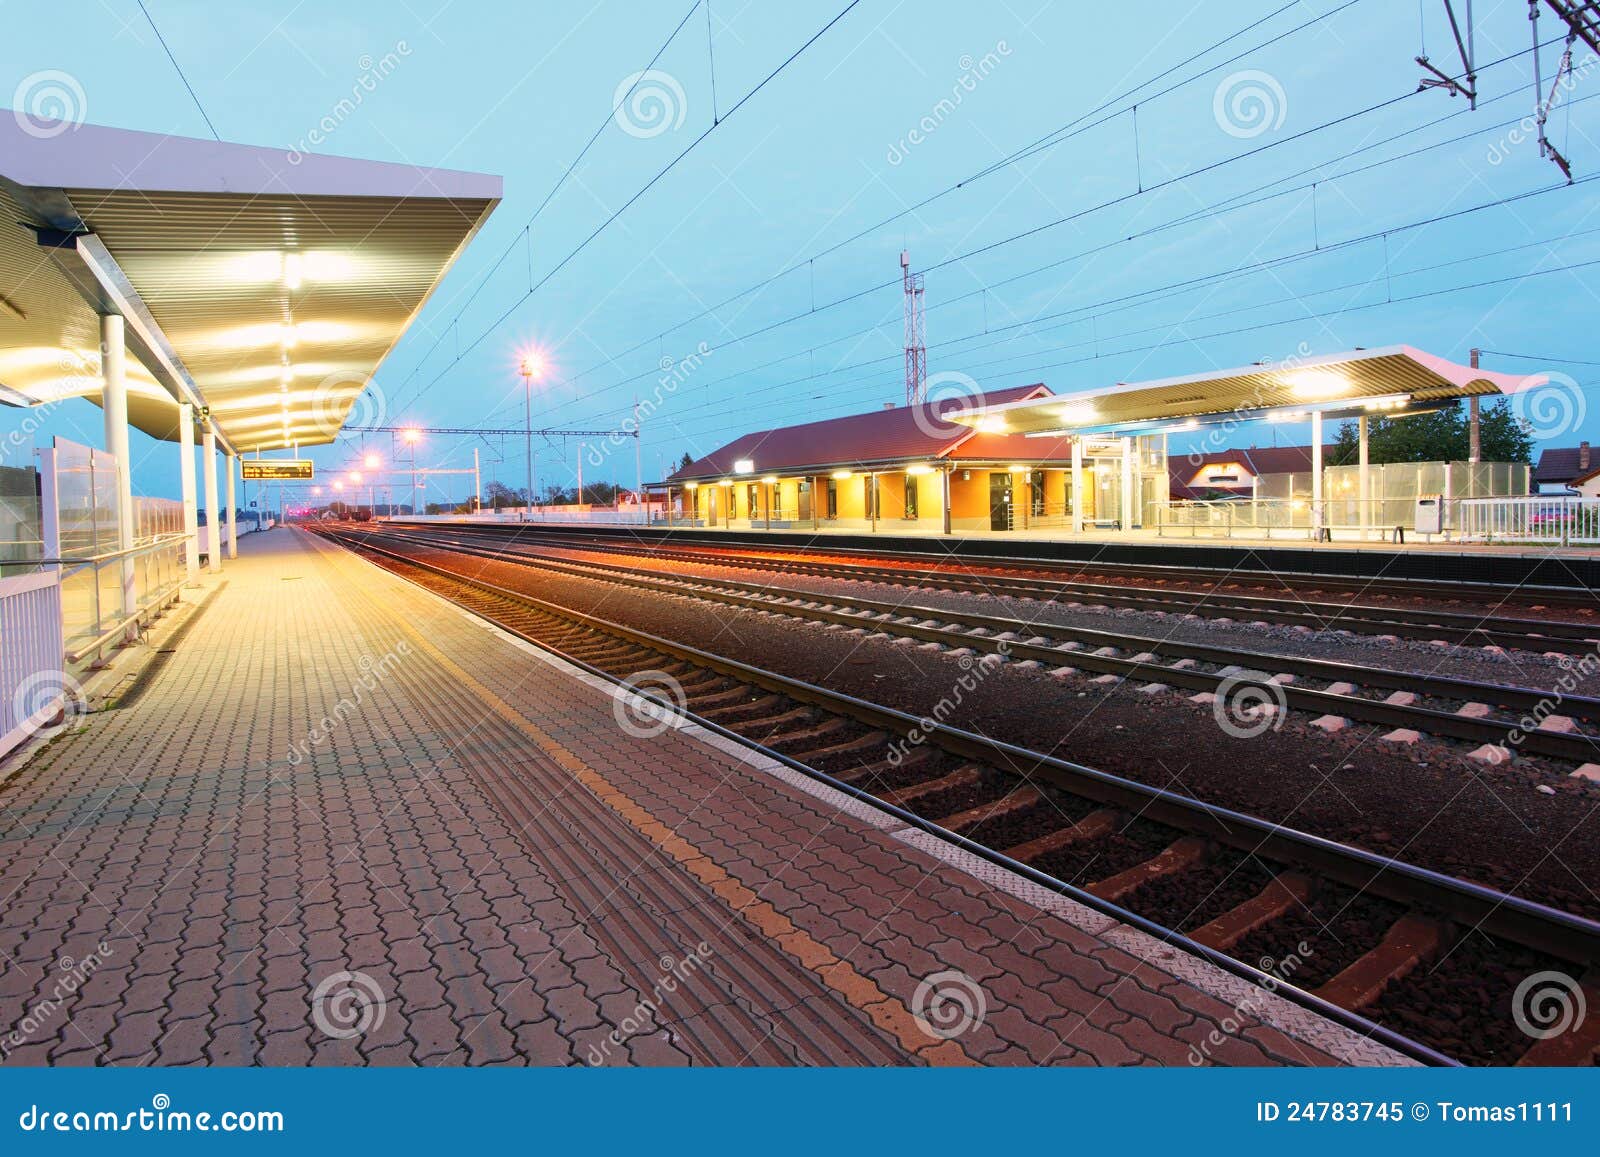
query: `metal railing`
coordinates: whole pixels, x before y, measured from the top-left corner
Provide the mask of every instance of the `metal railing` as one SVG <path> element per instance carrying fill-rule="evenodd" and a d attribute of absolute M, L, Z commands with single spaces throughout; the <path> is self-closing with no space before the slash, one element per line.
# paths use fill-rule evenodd
<path fill-rule="evenodd" d="M 72 684 L 62 669 L 64 665 L 60 589 L 55 571 L 39 572 L 0 578 L 0 757 L 6 754 L 64 708 L 63 699 Z"/>
<path fill-rule="evenodd" d="M 1145 504 L 1146 526 L 1153 525 L 1159 537 L 1207 538 L 1311 539 L 1316 533 L 1313 504 L 1309 497 L 1291 498 L 1246 498 L 1230 500 L 1176 500 Z M 1416 497 L 1360 499 L 1333 496 L 1323 500 L 1320 527 L 1334 540 L 1383 540 L 1392 537 L 1397 528 L 1407 535 L 1417 534 Z M 1444 499 L 1440 534 L 1449 537 L 1456 533 L 1456 510 L 1467 500 Z M 1423 533 L 1424 538 L 1432 539 L 1432 533 Z"/>
<path fill-rule="evenodd" d="M 57 438 L 51 448 L 40 451 L 43 556 L 37 563 L 56 577 L 60 590 L 61 628 L 65 660 L 71 664 L 100 661 L 106 649 L 176 598 L 185 575 L 182 503 L 173 500 L 138 497 L 133 498 L 134 542 L 128 549 L 119 546 L 115 461 L 109 454 Z M 132 571 L 133 607 L 123 607 L 124 570 Z"/>
<path fill-rule="evenodd" d="M 1467 541 L 1567 545 L 1600 545 L 1600 499 L 1569 495 L 1530 495 L 1513 497 L 1466 499 L 1457 501 L 1455 520 L 1460 538 Z"/>

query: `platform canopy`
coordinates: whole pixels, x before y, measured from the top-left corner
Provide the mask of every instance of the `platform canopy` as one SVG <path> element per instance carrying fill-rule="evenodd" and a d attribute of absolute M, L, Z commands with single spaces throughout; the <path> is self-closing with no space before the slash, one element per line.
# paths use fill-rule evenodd
<path fill-rule="evenodd" d="M 1394 416 L 1438 408 L 1441 403 L 1470 396 L 1508 394 L 1542 385 L 1547 377 L 1502 374 L 1457 364 L 1409 346 L 1401 345 L 1281 363 L 1267 363 L 1151 381 L 1117 385 L 949 414 L 947 418 L 995 434 L 1057 435 L 1175 431 L 1219 422 L 1249 420 L 1296 420 L 1317 413 L 1332 419 L 1379 412 Z"/>
<path fill-rule="evenodd" d="M 238 451 L 331 443 L 369 379 L 501 198 L 499 177 L 33 119 L 0 114 L 0 401 L 36 407 L 74 396 L 100 401 L 99 316 L 119 313 L 126 321 L 129 423 L 156 438 L 177 439 L 178 402 L 188 402 L 216 428 L 224 449 Z"/>

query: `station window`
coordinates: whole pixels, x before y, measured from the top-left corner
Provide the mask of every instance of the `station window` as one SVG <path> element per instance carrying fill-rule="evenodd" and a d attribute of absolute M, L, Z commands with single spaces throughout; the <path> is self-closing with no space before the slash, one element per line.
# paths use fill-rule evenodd
<path fill-rule="evenodd" d="M 758 519 L 759 501 L 759 493 L 757 484 L 752 483 L 747 486 L 747 517 L 752 520 Z"/>
<path fill-rule="evenodd" d="M 1045 487 L 1045 475 L 1043 471 L 1029 472 L 1028 476 L 1030 487 L 1030 510 L 1033 517 L 1042 517 L 1045 513 L 1046 500 Z"/>
<path fill-rule="evenodd" d="M 829 477 L 826 488 L 826 500 L 825 517 L 829 519 L 838 519 L 838 481 Z"/>
<path fill-rule="evenodd" d="M 913 520 L 918 518 L 919 493 L 918 488 L 919 479 L 915 476 L 908 474 L 905 476 L 904 493 L 904 518 Z"/>
<path fill-rule="evenodd" d="M 869 519 L 875 519 L 881 516 L 878 506 L 879 495 L 878 488 L 878 481 L 875 475 L 868 475 L 863 478 L 864 494 L 864 514 Z"/>

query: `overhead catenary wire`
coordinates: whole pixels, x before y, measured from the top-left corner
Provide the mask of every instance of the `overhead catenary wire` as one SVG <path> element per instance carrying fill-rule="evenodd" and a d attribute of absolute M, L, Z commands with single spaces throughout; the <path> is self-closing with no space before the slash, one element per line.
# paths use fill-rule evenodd
<path fill-rule="evenodd" d="M 139 6 L 163 50 L 176 72 L 191 99 L 214 138 L 220 142 L 221 138 L 184 71 L 153 18 L 144 0 L 138 0 Z"/>
<path fill-rule="evenodd" d="M 584 159 L 647 74 L 653 69 L 703 1 L 695 0 L 672 31 L 662 42 L 643 69 L 634 76 L 633 82 L 607 112 L 588 139 L 538 205 L 520 230 L 478 281 L 467 298 L 419 360 L 419 368 L 435 350 L 446 333 L 457 330 L 456 361 L 461 357 L 458 330 L 460 320 L 520 242 L 526 249 L 528 285 L 533 283 L 532 227 Z M 408 384 L 416 371 L 401 386 Z"/>
<path fill-rule="evenodd" d="M 1043 321 L 1070 318 L 1048 328 L 1058 328 L 1070 324 L 1081 324 L 1084 318 L 1069 316 L 1090 312 L 1090 319 L 1095 320 L 1208 286 L 1224 278 L 1228 274 L 1214 274 L 1190 279 L 1157 289 L 1141 291 L 1118 298 L 1074 307 L 1056 314 L 1030 320 L 992 331 L 997 334 L 1013 329 L 1037 325 Z M 1562 183 L 1465 209 L 1386 229 L 1380 234 L 1370 234 L 1340 243 L 1340 247 L 1366 243 L 1392 233 L 1402 232 L 1537 196 L 1564 190 L 1568 187 Z M 1392 277 L 1406 278 L 1455 266 L 1489 259 L 1530 248 L 1550 245 L 1553 241 L 1600 232 L 1599 226 L 1582 233 L 1544 239 L 1413 268 L 1394 271 Z M 1375 278 L 1365 277 L 1357 280 L 1271 301 L 1254 303 L 1188 320 L 1210 320 L 1299 301 L 1348 289 L 1365 287 L 1375 283 Z M 1034 350 L 989 362 L 952 366 L 961 372 L 1002 367 L 1006 361 L 1026 361 L 1032 366 L 1039 357 L 1055 352 L 1094 346 L 1105 336 L 1097 332 L 1093 340 Z M 1252 272 L 1327 255 L 1335 250 L 1329 248 L 1308 250 L 1267 260 L 1252 267 Z M 886 355 L 825 372 L 821 377 L 850 372 L 894 360 L 896 355 Z M 801 378 L 748 391 L 747 398 L 803 383 L 813 378 Z M 1170 322 L 1112 336 L 1126 337 L 1173 328 Z M 937 344 L 934 348 L 961 344 L 989 334 L 969 334 Z M 675 409 L 677 415 L 717 406 L 715 400 Z M 966 354 L 1007 344 L 1013 339 L 1004 338 L 962 351 Z M 705 390 L 737 380 L 736 376 L 702 384 L 698 389 Z M 1097 352 L 1093 357 L 1066 364 L 1078 364 L 1101 359 Z M 1597 175 L 1581 179 L 1586 182 L 1600 179 Z M 792 360 L 794 355 L 789 355 L 782 360 Z"/>
<path fill-rule="evenodd" d="M 851 0 L 846 6 L 734 103 L 720 119 L 693 138 L 686 146 L 588 234 L 498 317 L 487 329 L 468 342 L 451 366 L 458 364 L 461 357 L 471 352 L 518 309 L 591 244 L 605 230 L 717 130 L 859 5 L 863 0 Z M 451 367 L 447 366 L 418 391 L 419 396 L 438 382 Z"/>
<path fill-rule="evenodd" d="M 1130 202 L 1140 196 L 1177 185 L 1301 139 L 1404 102 L 1418 94 L 1410 91 L 1253 148 L 1209 163 L 1145 188 L 1142 192 L 1127 192 L 958 254 L 927 267 L 930 272 L 954 265 L 1110 208 Z M 741 343 L 809 318 L 812 314 L 832 309 L 901 283 L 895 278 L 846 294 L 809 309 L 774 320 L 710 346 L 706 353 L 723 352 Z M 633 375 L 588 392 L 586 400 L 655 376 L 654 370 Z M 1522 49 L 1483 66 L 1480 71 L 1508 63 L 1532 50 Z M 577 382 L 600 365 L 565 378 L 568 384 Z M 1267 189 L 1289 177 L 1276 179 L 1261 186 Z M 1466 113 L 1462 110 L 1440 118 L 1434 123 Z M 1313 172 L 1326 165 L 1325 161 L 1301 172 Z M 562 409 L 571 402 L 559 404 L 552 412 Z M 1099 248 L 1124 242 L 1122 238 Z M 1235 196 L 1249 196 L 1249 190 Z"/>
<path fill-rule="evenodd" d="M 960 180 L 828 246 L 801 261 L 793 263 L 603 361 L 566 378 L 571 383 L 665 338 L 670 334 L 780 280 L 805 266 L 814 273 L 814 262 L 908 216 L 1007 167 L 1119 117 L 1128 110 L 1120 108 L 1089 124 L 1090 119 L 1263 25 L 1287 11 L 1301 6 L 1300 0 L 1294 0 L 1209 45 L 1167 69 L 1080 114 L 1075 119 Z M 1348 0 L 1335 8 L 1314 17 L 1154 93 L 1139 97 L 1146 102 L 1174 91 L 1344 11 L 1362 0 Z M 888 285 L 900 285 L 896 279 L 862 292 L 874 292 Z"/>

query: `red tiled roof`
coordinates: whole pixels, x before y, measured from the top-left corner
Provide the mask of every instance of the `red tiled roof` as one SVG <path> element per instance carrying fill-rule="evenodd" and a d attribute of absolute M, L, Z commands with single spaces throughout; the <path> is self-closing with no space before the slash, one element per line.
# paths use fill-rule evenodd
<path fill-rule="evenodd" d="M 718 479 L 734 472 L 734 463 L 748 459 L 756 474 L 934 460 L 943 457 L 955 460 L 1038 460 L 1070 457 L 1069 441 L 976 433 L 971 428 L 944 419 L 943 415 L 959 407 L 949 400 L 913 408 L 904 406 L 745 434 L 670 475 L 668 481 Z M 987 392 L 959 401 L 962 410 L 1049 395 L 1042 383 Z"/>
<path fill-rule="evenodd" d="M 1312 448 L 1308 446 L 1237 448 L 1197 455 L 1174 454 L 1168 461 L 1170 498 L 1180 500 L 1195 499 L 1205 492 L 1229 490 L 1235 484 L 1213 483 L 1194 489 L 1188 485 L 1189 479 L 1206 464 L 1238 464 L 1255 476 L 1280 473 L 1309 472 L 1311 468 Z M 1324 466 L 1339 464 L 1336 444 L 1325 444 L 1323 448 Z M 1247 488 L 1242 479 L 1238 485 L 1241 490 Z"/>
<path fill-rule="evenodd" d="M 1600 464 L 1600 451 L 1590 453 L 1586 444 L 1578 447 L 1550 448 L 1542 451 L 1534 473 L 1534 481 L 1538 483 L 1566 483 L 1574 481 L 1588 469 Z M 1583 463 L 1584 457 L 1590 458 L 1588 468 Z"/>

